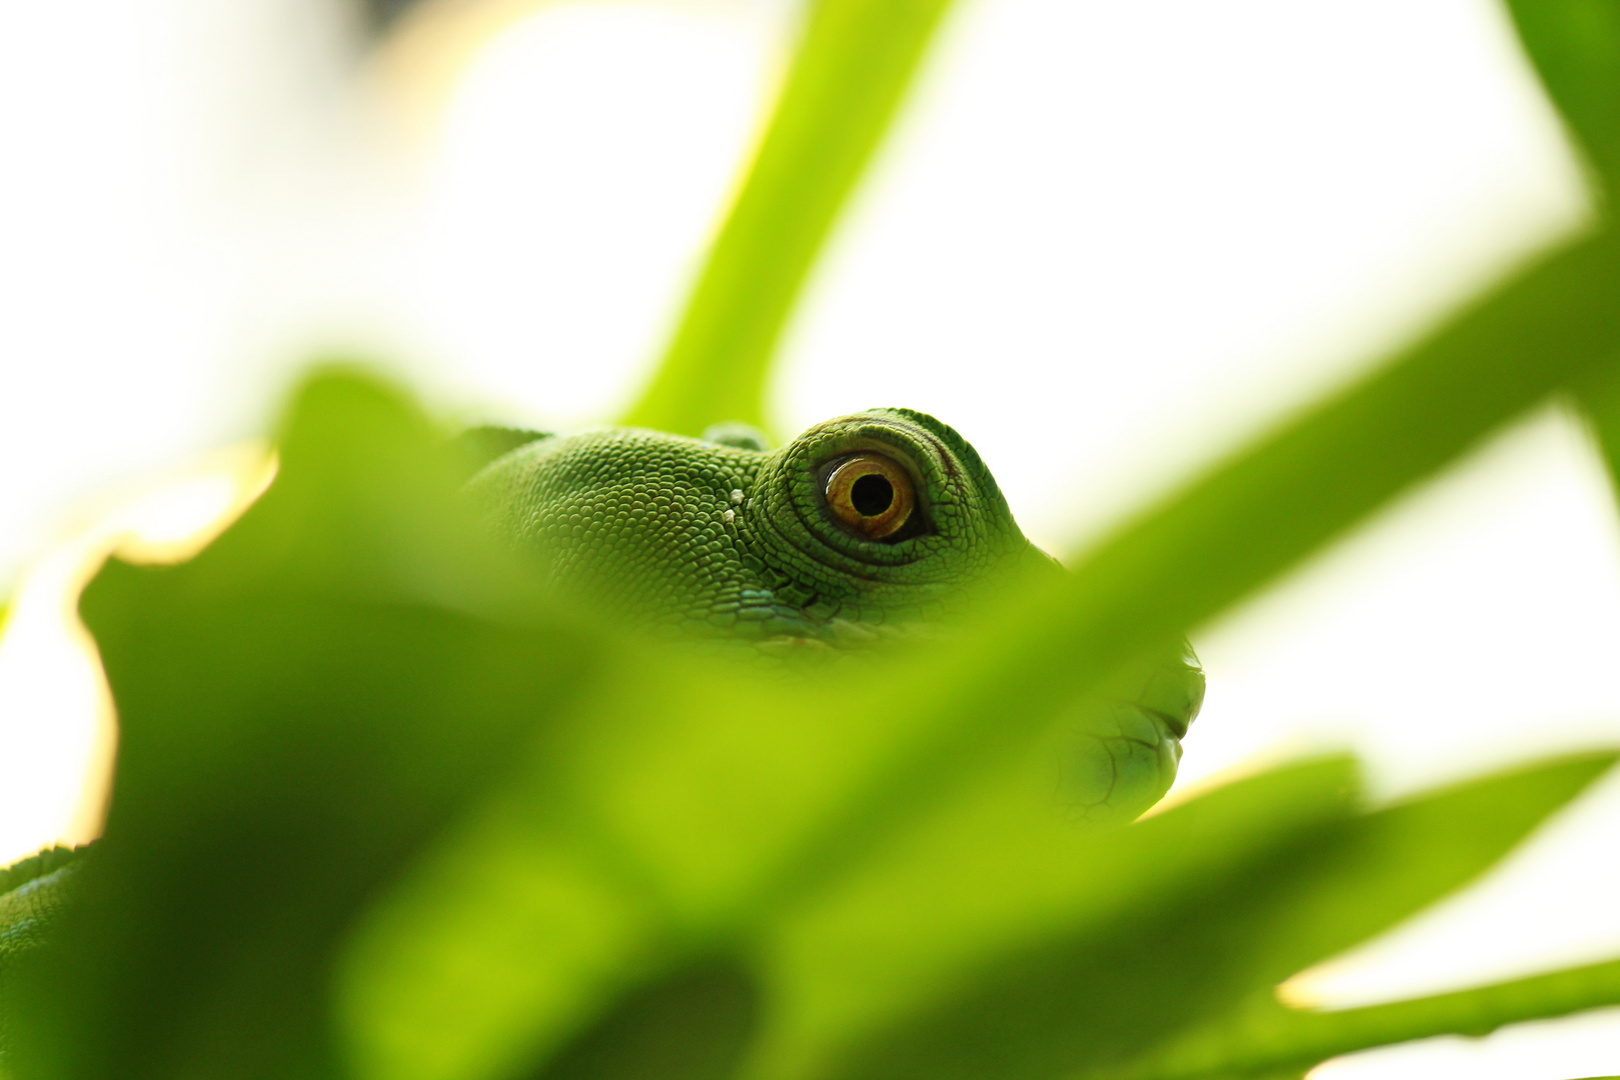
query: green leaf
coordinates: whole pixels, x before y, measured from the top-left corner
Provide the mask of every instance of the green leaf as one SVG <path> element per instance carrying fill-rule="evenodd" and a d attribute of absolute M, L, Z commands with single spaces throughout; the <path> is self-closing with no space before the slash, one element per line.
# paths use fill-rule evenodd
<path fill-rule="evenodd" d="M 477 792 L 513 765 L 577 692 L 601 652 L 591 637 L 535 606 L 521 573 L 478 535 L 455 500 L 454 469 L 437 436 L 408 403 L 362 378 L 328 375 L 301 392 L 284 430 L 281 475 L 266 496 L 194 562 L 166 569 L 108 565 L 83 597 L 82 611 L 101 649 L 122 722 L 117 779 L 105 836 L 82 867 L 80 901 L 64 914 L 58 945 L 25 972 L 31 981 L 18 1029 L 16 1073 L 32 1077 L 267 1077 L 336 1075 L 340 1070 L 328 1005 L 335 944 L 382 885 Z"/>
<path fill-rule="evenodd" d="M 1443 1035 L 1483 1036 L 1507 1024 L 1558 1017 L 1620 1003 L 1620 959 L 1446 994 L 1334 1012 L 1304 1012 L 1275 1005 L 1249 1011 L 1240 1025 L 1187 1040 L 1139 1068 L 1105 1074 L 1109 1080 L 1214 1080 L 1265 1075 L 1275 1070 L 1307 1069 L 1332 1057 L 1361 1050 Z"/>
<path fill-rule="evenodd" d="M 1588 373 L 1586 377 L 1575 382 L 1571 389 L 1575 405 L 1588 426 L 1605 465 L 1612 493 L 1620 499 L 1620 363 L 1613 363 Z"/>
<path fill-rule="evenodd" d="M 1330 859 L 1322 861 L 1307 889 L 1273 923 L 1263 945 L 1255 952 L 1251 997 L 1188 1034 L 1126 1074 L 1158 1077 L 1162 1071 L 1194 1067 L 1219 1076 L 1229 1067 L 1222 1055 L 1247 1040 L 1264 1050 L 1291 1021 L 1288 1017 L 1317 1015 L 1281 1009 L 1271 992 L 1276 981 L 1366 940 L 1476 878 L 1522 840 L 1531 829 L 1586 788 L 1617 759 L 1614 752 L 1580 754 L 1479 779 L 1412 799 L 1367 815 L 1348 830 Z M 1316 1063 L 1285 1058 L 1263 1061 L 1256 1069 Z"/>
<path fill-rule="evenodd" d="M 1351 389 L 1308 413 L 1105 543 L 1067 580 L 1006 589 L 998 607 L 953 637 L 859 678 L 884 687 L 882 723 L 849 705 L 844 673 L 790 693 L 735 672 L 710 693 L 680 677 L 656 694 L 618 679 L 620 699 L 575 732 L 543 781 L 579 801 L 521 817 L 530 838 L 510 849 L 518 854 L 565 819 L 589 833 L 689 941 L 741 932 L 834 882 L 915 822 L 924 821 L 983 777 L 1002 775 L 1078 699 L 1136 656 L 1172 646 L 1177 636 L 1253 591 L 1393 497 L 1464 453 L 1497 427 L 1615 353 L 1620 337 L 1615 246 L 1588 240 L 1551 258 Z M 433 982 L 427 962 L 402 986 L 359 995 L 376 1001 L 401 995 L 418 1001 L 417 1016 L 436 998 L 478 1001 L 470 985 L 521 987 L 516 951 L 509 964 L 494 948 L 482 954 L 492 967 L 467 969 L 468 982 Z M 528 878 L 515 868 L 481 875 L 467 860 L 444 856 L 464 868 L 462 906 L 523 923 L 528 901 L 505 883 Z M 411 938 L 454 949 L 453 922 L 422 902 Z M 400 1052 L 418 1035 L 407 1025 L 394 1050 L 378 1056 L 399 1068 L 425 1057 Z M 580 993 L 606 1008 L 605 970 L 593 967 Z M 523 1027 L 517 1000 L 486 1012 Z M 661 961 L 637 960 L 653 978 L 688 945 Z M 525 1032 L 509 1028 L 499 1039 L 523 1043 Z"/>
<path fill-rule="evenodd" d="M 777 1010 L 756 1060 L 755 1074 L 766 1077 L 1057 1076 L 1094 1054 L 1117 1057 L 1211 1009 L 1263 929 L 1263 919 L 1213 936 L 1200 928 L 1235 903 L 1256 914 L 1269 909 L 1267 890 L 1301 855 L 1324 842 L 1354 811 L 1353 769 L 1347 761 L 1332 759 L 1280 769 L 1233 785 L 1126 829 L 1082 830 L 1066 823 L 1025 785 L 985 793 L 894 839 L 860 868 L 784 914 L 779 925 L 765 930 L 761 947 Z"/>
<path fill-rule="evenodd" d="M 409 868 L 360 923 L 339 962 L 337 1009 L 357 1075 L 398 1080 L 525 1075 L 613 1012 L 618 1002 L 667 977 L 689 957 L 685 939 L 673 929 L 665 885 L 601 822 L 581 789 L 614 776 L 612 761 L 574 766 L 565 748 L 578 732 L 597 734 L 611 745 L 614 731 L 633 762 L 637 735 L 666 716 L 678 723 L 680 712 L 660 705 L 642 688 L 650 684 L 678 704 L 687 697 L 682 680 L 611 663 L 595 682 L 595 697 L 552 733 L 550 750 L 528 757 L 514 780 L 499 785 Z"/>
<path fill-rule="evenodd" d="M 949 0 L 815 0 L 787 82 L 746 181 L 713 248 L 674 337 L 650 385 L 623 420 L 628 424 L 696 436 L 712 424 L 735 420 L 765 428 L 765 396 L 772 353 L 797 296 L 837 216 L 888 127 Z"/>
<path fill-rule="evenodd" d="M 1227 790 L 1120 832 L 1061 840 L 1028 827 L 998 830 L 1005 839 L 990 843 L 987 829 L 1014 823 L 974 809 L 925 852 L 898 848 L 829 904 L 804 916 L 809 929 L 787 930 L 788 976 L 776 993 L 790 1028 L 796 1013 L 820 1019 L 817 1035 L 779 1036 L 782 1076 L 969 1078 L 988 1075 L 1036 1080 L 1111 1071 L 1183 1028 L 1223 1014 L 1310 963 L 1370 936 L 1477 875 L 1614 761 L 1614 754 L 1593 754 L 1514 771 L 1352 819 L 1308 786 L 1276 787 L 1288 772 Z M 821 1064 L 831 1042 L 842 1065 Z M 1219 1042 L 1226 1027 L 1218 1024 L 1206 1041 Z M 1231 813 L 1247 797 L 1247 817 Z"/>
<path fill-rule="evenodd" d="M 766 911 L 881 841 L 886 832 L 937 802 L 956 775 L 978 775 L 997 755 L 1027 744 L 1064 706 L 1130 658 L 1205 620 L 1286 569 L 1386 501 L 1460 455 L 1497 427 L 1616 350 L 1620 326 L 1609 300 L 1616 282 L 1614 245 L 1597 240 L 1555 255 L 1349 391 L 1315 410 L 1114 538 L 1084 562 L 1071 588 L 1020 590 L 984 630 L 895 677 L 895 700 L 906 703 L 882 733 L 864 737 L 820 722 L 839 713 L 829 699 L 779 709 L 747 707 L 748 691 L 737 694 L 738 713 L 782 718 L 742 732 L 734 717 L 706 713 L 657 733 L 656 750 L 622 763 L 624 798 L 598 791 L 610 831 L 651 866 L 669 859 L 672 835 L 695 835 L 712 823 L 706 870 L 687 872 L 684 890 L 714 891 L 714 879 L 758 878 L 759 896 L 738 906 Z M 683 762 L 701 772 L 717 756 L 716 774 L 749 775 L 757 782 L 711 797 L 648 798 L 670 762 Z M 780 792 L 768 814 L 756 812 L 762 792 Z"/>
<path fill-rule="evenodd" d="M 1603 180 L 1612 188 L 1620 173 L 1620 10 L 1609 0 L 1508 0 L 1508 6 L 1516 25 L 1519 37 L 1551 97 Z"/>
<path fill-rule="evenodd" d="M 1615 751 L 1583 753 L 1520 767 L 1424 794 L 1366 815 L 1357 824 L 1305 894 L 1270 929 L 1262 954 L 1254 956 L 1257 970 L 1266 971 L 1261 988 L 1269 994 L 1275 973 L 1290 975 L 1363 942 L 1471 882 L 1524 840 L 1541 822 L 1583 792 L 1620 757 Z"/>
<path fill-rule="evenodd" d="M 750 1035 L 759 972 L 782 1007 L 761 1060 L 782 1075 L 1036 1075 L 1119 1064 L 1303 961 L 1370 933 L 1471 874 L 1575 780 L 1526 782 L 1524 812 L 1473 805 L 1489 829 L 1458 838 L 1453 811 L 1405 808 L 1354 820 L 1335 781 L 1301 770 L 1261 779 L 1119 832 L 1059 831 L 1029 785 L 1029 756 L 1077 698 L 1261 586 L 1560 386 L 1576 383 L 1618 351 L 1616 246 L 1603 238 L 1560 253 L 1385 367 L 1100 545 L 1067 583 L 1008 589 L 998 607 L 936 648 L 831 674 L 816 690 L 644 660 L 546 608 L 517 569 L 477 537 L 454 501 L 458 470 L 422 417 L 392 394 L 355 379 L 320 379 L 302 397 L 285 431 L 282 478 L 260 505 L 194 564 L 167 570 L 109 566 L 84 600 L 124 719 L 124 740 L 109 829 L 53 961 L 30 968 L 19 1060 L 34 1077 L 339 1075 L 346 1049 L 330 1011 L 335 978 L 363 1068 L 413 1048 L 381 1075 L 474 1077 L 548 1061 L 551 1075 L 726 1074 Z M 780 108 L 664 365 L 632 419 L 691 434 L 718 420 L 760 421 L 769 356 L 815 255 L 892 115 L 945 4 L 818 3 Z M 1367 1031 L 1408 1031 L 1519 1004 L 1594 1000 L 1592 968 L 1585 982 L 1359 1015 Z M 1602 69 L 1573 38 L 1572 76 L 1548 77 L 1601 166 L 1611 128 Z M 882 710 L 849 707 L 851 684 L 883 687 Z M 1395 873 L 1438 835 L 1458 849 Z"/>
<path fill-rule="evenodd" d="M 982 631 L 895 669 L 886 722 L 841 707 L 837 684 L 794 695 L 729 673 L 724 693 L 706 693 L 702 679 L 652 683 L 623 678 L 607 706 L 579 711 L 538 776 L 566 794 L 510 841 L 569 852 L 587 864 L 573 895 L 606 895 L 626 913 L 575 981 L 560 981 L 562 1024 L 538 1008 L 509 1049 L 550 1022 L 554 1039 L 583 1028 L 624 990 L 662 977 L 706 938 L 738 934 L 842 877 L 871 851 L 953 799 L 968 778 L 996 774 L 1072 700 L 1162 631 L 1231 599 L 1278 567 L 1234 546 L 1303 552 L 1608 348 L 1609 309 L 1595 302 L 1610 269 L 1608 248 L 1591 244 L 1554 259 L 1508 295 L 1195 491 L 1173 543 L 1150 544 L 1118 582 L 1093 568 L 1072 585 L 1017 599 Z M 334 761 L 375 739 L 385 711 L 443 726 L 456 693 L 477 716 L 549 696 L 523 680 L 584 678 L 568 644 L 451 645 L 521 631 L 529 601 L 517 576 L 446 511 L 456 471 L 428 452 L 432 434 L 402 406 L 354 388 L 309 396 L 287 431 L 282 479 L 256 510 L 193 564 L 171 571 L 111 568 L 86 601 L 125 714 L 127 743 L 108 841 L 128 827 L 132 854 L 106 860 L 104 897 L 116 890 L 133 899 L 76 947 L 102 959 L 60 967 L 61 986 L 42 985 L 40 1017 L 52 1000 L 89 1002 L 38 1026 L 39 1046 L 60 1048 L 163 1067 L 195 1054 L 236 1005 L 264 1025 L 220 1075 L 287 1060 L 262 1049 L 313 1060 L 331 1052 L 316 1008 L 333 944 L 371 897 L 493 773 L 421 797 L 422 816 L 393 821 L 373 858 L 313 859 L 308 883 L 341 912 L 305 943 L 307 964 L 290 984 L 260 979 L 234 997 L 203 977 L 212 963 L 238 975 L 254 958 L 232 960 L 243 925 L 201 921 L 220 937 L 197 936 L 162 911 L 196 902 L 183 887 L 197 855 L 223 856 L 170 818 L 187 814 L 216 825 L 219 838 L 250 836 L 283 813 L 306 822 L 393 797 L 352 784 L 341 801 L 276 803 L 263 783 L 298 757 Z M 355 727 L 299 731 L 281 759 L 262 743 L 274 727 L 255 701 L 298 718 L 307 711 L 278 697 L 308 675 L 314 719 L 345 703 Z M 422 648 L 452 666 L 527 652 L 555 656 L 562 669 L 481 670 L 476 688 L 415 658 Z M 1369 483 L 1358 483 L 1334 452 L 1370 444 L 1386 455 Z M 163 956 L 178 978 L 164 993 L 133 994 L 130 978 Z M 254 719 L 233 739 L 221 718 L 235 710 Z M 74 1022 L 107 1027 L 106 1039 L 74 1038 Z M 205 1001 L 221 1015 L 193 1028 L 189 1011 Z M 522 772 L 516 731 L 498 754 Z M 265 1002 L 304 1001 L 298 1016 L 280 1014 Z M 1534 337 L 1537 363 L 1512 363 Z M 200 884 L 209 911 L 230 909 Z M 272 837 L 293 852 L 309 837 Z M 673 925 L 677 939 L 659 946 L 659 927 Z M 278 893 L 242 871 L 264 898 Z M 249 814 L 247 792 L 267 800 Z M 272 920 L 265 932 L 298 935 Z M 375 714 L 351 704 L 375 698 Z"/>
<path fill-rule="evenodd" d="M 735 963 L 710 963 L 695 966 L 640 989 L 619 1002 L 618 1007 L 549 1062 L 539 1080 L 726 1080 L 733 1075 L 754 1032 L 760 1007 L 757 988 L 750 973 Z"/>
<path fill-rule="evenodd" d="M 769 887 L 786 892 L 865 850 L 891 827 L 942 798 L 957 776 L 975 776 L 1035 738 L 1066 707 L 1134 659 L 1172 649 L 1179 637 L 1244 598 L 1393 498 L 1472 448 L 1493 430 L 1620 351 L 1620 264 L 1615 243 L 1599 239 L 1557 254 L 1352 388 L 1317 407 L 1121 530 L 1079 561 L 1071 577 L 1003 589 L 1002 599 L 971 628 L 885 677 L 894 702 L 893 742 L 844 785 L 842 806 L 831 807 L 784 865 L 785 877 Z"/>

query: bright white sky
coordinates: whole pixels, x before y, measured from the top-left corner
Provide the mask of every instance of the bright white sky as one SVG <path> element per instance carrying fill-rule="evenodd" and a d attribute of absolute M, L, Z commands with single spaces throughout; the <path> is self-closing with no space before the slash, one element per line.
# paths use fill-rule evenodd
<path fill-rule="evenodd" d="M 664 337 L 774 87 L 793 26 L 792 0 L 599 0 L 537 5 L 483 45 L 443 96 L 399 59 L 455 36 L 448 20 L 401 43 L 373 79 L 354 83 L 329 0 L 88 0 L 69 6 L 0 0 L 0 456 L 0 577 L 10 579 L 106 492 L 262 430 L 291 371 L 315 353 L 369 356 L 461 415 L 568 427 L 605 421 L 624 403 Z M 1493 0 L 1141 0 L 960 0 L 909 113 L 840 231 L 789 334 L 775 404 L 782 431 L 873 404 L 910 404 L 947 418 L 985 453 L 1030 535 L 1062 552 L 1368 363 L 1582 220 L 1588 209 L 1577 168 Z M 1367 756 L 1380 791 L 1401 791 L 1539 751 L 1620 740 L 1620 535 L 1599 462 L 1567 416 L 1546 410 L 1197 640 L 1212 677 L 1208 707 L 1187 743 L 1186 782 L 1279 747 L 1352 746 Z M 1354 1003 L 1620 953 L 1620 782 L 1610 783 L 1484 885 L 1315 982 L 1320 998 Z M 0 861 L 73 830 L 74 782 L 90 766 L 91 697 L 26 690 L 7 672 L 42 664 L 0 658 Z M 1620 1016 L 1387 1051 L 1323 1068 L 1336 1078 L 1456 1075 L 1542 1080 L 1620 1071 Z"/>

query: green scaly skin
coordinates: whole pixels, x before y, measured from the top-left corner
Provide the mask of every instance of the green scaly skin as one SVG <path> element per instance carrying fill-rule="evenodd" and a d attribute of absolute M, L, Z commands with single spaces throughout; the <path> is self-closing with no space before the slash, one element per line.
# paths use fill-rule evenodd
<path fill-rule="evenodd" d="M 51 847 L 0 870 L 0 1065 L 9 1049 L 9 1033 L 5 1018 L 12 1010 L 12 973 L 17 962 L 48 942 L 51 932 L 65 905 L 71 899 L 72 881 L 82 868 L 82 856 L 86 848 Z"/>
<path fill-rule="evenodd" d="M 767 450 L 758 434 L 740 425 L 722 425 L 700 440 L 639 429 L 606 429 L 563 437 L 489 429 L 469 433 L 494 460 L 473 478 L 468 489 L 494 531 L 533 556 L 544 580 L 579 606 L 673 637 L 718 640 L 752 652 L 815 655 L 934 628 L 1023 567 L 1055 575 L 1063 572 L 1019 531 L 1000 489 L 976 451 L 948 425 L 911 409 L 876 409 L 819 423 L 779 450 Z M 1135 816 L 1160 798 L 1173 782 L 1184 734 L 1201 705 L 1205 682 L 1195 655 L 1185 646 L 1179 654 L 1120 676 L 1112 693 L 1077 705 L 1060 722 L 1070 731 L 1060 754 L 1054 798 L 1072 816 L 1096 820 Z M 885 540 L 872 540 L 841 524 L 828 505 L 828 471 L 855 453 L 877 453 L 901 465 L 916 489 L 915 524 Z"/>
<path fill-rule="evenodd" d="M 748 652 L 826 655 L 937 626 L 1010 573 L 1031 565 L 1062 572 L 1019 531 L 993 477 L 972 447 L 947 425 L 910 409 L 881 409 L 824 422 L 778 450 L 767 450 L 757 432 L 725 424 L 701 440 L 636 429 L 605 429 L 564 437 L 496 428 L 473 429 L 457 441 L 465 460 L 481 467 L 466 489 L 492 530 L 534 556 L 539 572 L 558 592 L 628 626 L 648 628 L 665 637 L 727 643 Z M 1190 648 L 1119 678 L 1112 694 L 1076 705 L 1063 719 L 1054 800 L 1068 815 L 1087 820 L 1130 819 L 1159 799 L 1174 779 L 1182 737 L 1202 703 L 1204 679 Z M 0 872 L 0 1050 L 8 975 L 17 960 L 43 943 L 81 865 L 76 854 L 54 849 Z M 916 494 L 915 522 L 886 540 L 871 540 L 841 525 L 827 507 L 828 468 L 859 452 L 882 454 L 910 475 Z"/>
<path fill-rule="evenodd" d="M 872 411 L 819 424 L 782 449 L 769 452 L 732 426 L 724 443 L 623 428 L 540 438 L 497 459 L 469 485 L 494 530 L 533 554 L 548 581 L 595 610 L 669 634 L 783 645 L 838 645 L 869 641 L 877 630 L 936 624 L 967 599 L 975 585 L 1020 562 L 1050 563 L 1019 531 L 997 485 L 975 451 L 952 429 L 923 414 L 900 409 Z M 839 525 L 827 508 L 824 490 L 827 466 L 860 451 L 876 451 L 903 465 L 917 492 L 916 533 L 876 542 Z"/>

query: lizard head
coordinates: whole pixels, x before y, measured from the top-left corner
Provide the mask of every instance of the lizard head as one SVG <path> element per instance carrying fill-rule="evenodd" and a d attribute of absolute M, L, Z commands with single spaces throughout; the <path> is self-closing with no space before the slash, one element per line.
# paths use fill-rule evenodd
<path fill-rule="evenodd" d="M 925 414 L 903 409 L 877 409 L 818 424 L 778 450 L 770 450 L 730 425 L 701 440 L 638 429 L 607 429 L 532 441 L 492 461 L 468 486 L 493 530 L 534 557 L 548 584 L 606 616 L 649 628 L 763 642 L 842 644 L 863 641 L 902 628 L 929 625 L 965 602 L 1004 569 L 1049 561 L 1021 534 L 993 477 L 973 448 L 949 426 Z"/>
<path fill-rule="evenodd" d="M 995 480 L 974 449 L 948 425 L 906 409 L 879 409 L 821 422 L 778 450 L 765 449 L 761 436 L 739 425 L 722 425 L 702 440 L 625 427 L 543 438 L 492 428 L 475 435 L 480 457 L 498 456 L 467 487 L 496 534 L 531 555 L 548 585 L 572 600 L 618 622 L 687 639 L 695 636 L 736 644 L 746 653 L 809 655 L 935 626 L 1012 572 L 1061 573 L 1020 531 Z M 1132 816 L 1164 793 L 1174 776 L 1182 736 L 1202 700 L 1203 677 L 1190 650 L 1120 677 L 1125 681 L 1094 700 L 1081 701 L 1063 717 L 1055 795 L 1076 817 L 1104 819 L 1122 812 Z"/>

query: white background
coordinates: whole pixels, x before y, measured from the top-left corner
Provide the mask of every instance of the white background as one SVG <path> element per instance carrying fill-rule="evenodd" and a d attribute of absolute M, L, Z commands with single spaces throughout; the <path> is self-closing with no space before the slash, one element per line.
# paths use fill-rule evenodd
<path fill-rule="evenodd" d="M 9 581 L 82 523 L 105 493 L 262 430 L 290 373 L 313 356 L 365 357 L 465 416 L 570 427 L 609 420 L 656 356 L 779 79 L 797 14 L 790 0 L 594 0 L 590 3 L 442 0 L 369 59 L 333 3 L 313 0 L 88 0 L 69 6 L 0 0 L 0 571 Z M 959 0 L 904 120 L 850 209 L 789 332 L 773 405 L 782 433 L 844 411 L 900 403 L 938 413 L 980 447 L 1032 537 L 1063 553 L 1376 360 L 1590 215 L 1579 168 L 1492 0 L 1142 0 Z M 1208 706 L 1188 741 L 1183 783 L 1281 751 L 1348 745 L 1365 755 L 1376 790 L 1391 794 L 1553 748 L 1620 743 L 1620 534 L 1600 462 L 1570 417 L 1549 406 L 1196 639 L 1211 678 Z M 1620 953 L 1620 782 L 1609 782 L 1479 887 L 1313 979 L 1302 991 L 1330 1003 L 1360 1003 Z M 72 832 L 94 702 L 24 677 L 10 639 L 0 660 L 0 860 Z M 1602 1016 L 1389 1050 L 1324 1066 L 1322 1077 L 1495 1076 L 1542 1080 L 1620 1071 L 1620 1018 Z"/>

